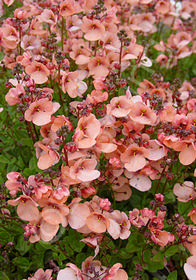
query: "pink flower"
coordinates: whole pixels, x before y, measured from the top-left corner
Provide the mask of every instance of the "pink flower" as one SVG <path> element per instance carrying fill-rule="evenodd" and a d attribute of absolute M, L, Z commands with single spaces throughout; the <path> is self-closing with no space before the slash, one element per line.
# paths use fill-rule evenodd
<path fill-rule="evenodd" d="M 84 227 L 86 224 L 86 220 L 89 215 L 90 215 L 90 211 L 89 207 L 85 204 L 75 202 L 77 203 L 73 203 L 70 207 L 70 212 L 68 216 L 68 222 L 71 228 L 76 229 L 78 229 Z"/>
<path fill-rule="evenodd" d="M 194 187 L 194 183 L 191 181 L 183 181 L 185 182 L 181 184 L 179 183 L 175 183 L 173 191 L 175 195 L 176 195 L 178 200 L 182 202 L 186 202 L 190 200 L 192 200 L 196 198 L 196 192 Z"/>
<path fill-rule="evenodd" d="M 83 23 L 81 27 L 81 30 L 85 33 L 84 38 L 89 41 L 95 41 L 100 40 L 105 30 L 105 28 L 103 24 L 102 24 L 100 20 L 94 19 L 89 19 L 85 16 L 84 18 L 83 16 Z"/>
<path fill-rule="evenodd" d="M 8 200 L 8 204 L 11 205 L 15 206 L 18 205 L 17 208 L 17 213 L 20 219 L 27 221 L 30 221 L 38 219 L 39 215 L 39 209 L 38 211 L 37 205 L 34 200 L 30 197 L 24 195 L 20 195 L 20 197 L 19 197 L 14 200 Z"/>
<path fill-rule="evenodd" d="M 154 111 L 141 102 L 137 102 L 131 105 L 131 106 L 129 115 L 132 120 L 141 124 L 151 125 L 155 125 L 156 121 L 157 121 L 157 117 Z"/>
<path fill-rule="evenodd" d="M 121 160 L 124 164 L 125 168 L 130 172 L 135 172 L 143 168 L 147 163 L 145 157 L 148 157 L 149 154 L 147 149 L 143 147 L 139 147 L 135 145 L 131 145 L 121 156 Z"/>
<path fill-rule="evenodd" d="M 196 223 L 196 208 L 194 208 L 187 214 L 188 217 L 189 215 L 191 220 L 195 225 Z"/>
<path fill-rule="evenodd" d="M 90 115 L 86 117 L 82 117 L 79 119 L 77 127 L 74 134 L 73 138 L 77 145 L 79 149 L 84 149 L 89 148 L 96 144 L 96 138 L 100 132 L 100 127 L 101 127 L 100 123 L 93 114 L 90 114 Z"/>
<path fill-rule="evenodd" d="M 47 67 L 43 64 L 39 62 L 35 61 L 34 60 L 31 64 L 26 66 L 25 68 L 25 72 L 29 75 L 30 75 L 33 80 L 34 80 L 36 84 L 41 84 L 47 82 L 48 78 L 48 77 L 50 74 L 50 72 Z"/>
<path fill-rule="evenodd" d="M 20 97 L 25 95 L 25 91 L 22 85 L 21 84 L 17 84 L 16 88 L 11 88 L 8 92 L 5 97 L 6 102 L 11 106 L 21 103 L 22 103 L 22 99 L 21 101 Z"/>
<path fill-rule="evenodd" d="M 87 218 L 86 220 L 86 224 L 90 230 L 94 232 L 99 234 L 104 232 L 109 228 L 110 224 L 109 219 L 107 217 L 100 213 L 96 212 L 92 212 Z"/>
<path fill-rule="evenodd" d="M 36 142 L 34 146 L 36 147 L 36 155 L 38 159 L 38 164 L 37 162 L 38 168 L 40 168 L 42 170 L 46 169 L 55 164 L 59 161 L 60 158 L 58 153 L 49 146 L 44 145 L 40 142 Z"/>
<path fill-rule="evenodd" d="M 99 203 L 100 208 L 106 211 L 110 210 L 111 204 L 111 202 L 107 199 L 101 199 L 100 198 Z"/>
<path fill-rule="evenodd" d="M 95 169 L 97 163 L 96 159 L 92 158 L 93 159 L 79 159 L 74 165 L 70 167 L 70 175 L 75 181 L 75 179 L 79 180 L 83 182 L 88 182 L 97 179 L 100 175 L 100 171 L 96 170 Z"/>
<path fill-rule="evenodd" d="M 52 280 L 52 274 L 53 270 L 52 269 L 48 269 L 44 272 L 45 271 L 41 268 L 39 269 L 38 269 L 35 273 L 33 277 L 28 277 L 28 280 L 43 280 L 41 279 L 48 280 Z"/>
<path fill-rule="evenodd" d="M 130 231 L 130 222 L 128 219 L 127 215 L 123 212 L 117 211 L 119 210 L 115 210 L 111 213 L 107 213 L 106 215 L 109 219 L 110 225 L 107 231 L 111 235 L 113 239 L 117 239 L 119 238 L 123 240 L 128 238 L 131 232 Z"/>
<path fill-rule="evenodd" d="M 7 179 L 8 179 L 5 183 L 5 185 L 9 191 L 10 193 L 10 195 L 15 196 L 17 192 L 19 189 L 23 189 L 22 180 L 20 179 L 24 179 L 23 178 L 20 173 L 16 172 L 11 172 L 7 174 Z"/>
<path fill-rule="evenodd" d="M 43 98 L 30 104 L 29 109 L 26 110 L 24 116 L 27 121 L 31 121 L 35 124 L 41 126 L 47 124 L 51 121 L 51 115 L 57 111 L 59 109 L 60 105 L 59 103 L 55 102 L 53 103 L 47 99 Z"/>
<path fill-rule="evenodd" d="M 125 117 L 130 113 L 131 109 L 131 107 L 132 103 L 130 99 L 129 99 L 125 96 L 121 96 L 119 97 L 114 97 L 107 106 L 107 114 L 118 118 Z"/>
<path fill-rule="evenodd" d="M 174 242 L 175 238 L 175 236 L 169 232 L 165 231 L 162 231 L 158 229 L 154 229 L 152 230 L 151 231 L 151 238 L 153 242 L 161 246 L 162 247 L 166 246 L 169 242 Z"/>
<path fill-rule="evenodd" d="M 184 271 L 189 280 L 196 280 L 196 257 L 195 255 L 190 257 L 189 257 L 184 265 Z"/>

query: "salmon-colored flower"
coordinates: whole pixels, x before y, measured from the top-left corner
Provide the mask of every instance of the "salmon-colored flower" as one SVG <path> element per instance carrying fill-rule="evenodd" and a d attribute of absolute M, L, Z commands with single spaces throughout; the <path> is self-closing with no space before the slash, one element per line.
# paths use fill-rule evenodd
<path fill-rule="evenodd" d="M 88 115 L 90 116 L 80 118 L 76 129 L 73 138 L 76 143 L 78 147 L 78 148 L 83 149 L 89 148 L 96 144 L 96 137 L 99 135 L 100 131 L 100 127 L 101 127 L 100 123 L 93 114 Z"/>
<path fill-rule="evenodd" d="M 131 106 L 129 115 L 131 119 L 139 123 L 144 124 L 151 125 L 155 125 L 157 118 L 157 117 L 154 111 L 152 110 L 147 106 L 141 102 L 137 102 L 131 105 Z"/>
<path fill-rule="evenodd" d="M 25 91 L 23 86 L 21 84 L 17 84 L 16 88 L 11 88 L 8 92 L 5 97 L 6 102 L 11 106 L 21 103 L 22 103 L 22 100 L 19 98 L 24 95 L 25 95 Z"/>
<path fill-rule="evenodd" d="M 67 18 L 69 16 L 73 15 L 75 11 L 74 5 L 74 1 L 73 0 L 69 1 L 71 0 L 64 0 L 66 1 L 62 1 L 60 4 L 60 8 L 59 13 L 62 17 Z"/>
<path fill-rule="evenodd" d="M 73 71 L 75 72 L 67 72 L 69 73 L 64 72 L 62 76 L 62 89 L 65 94 L 67 91 L 68 95 L 72 98 L 76 98 L 74 97 L 80 96 L 81 97 L 83 93 L 87 90 L 87 86 L 86 83 L 80 80 L 79 73 L 78 71 Z"/>
<path fill-rule="evenodd" d="M 188 217 L 189 215 L 191 220 L 195 225 L 196 223 L 196 208 L 194 208 L 187 214 Z"/>
<path fill-rule="evenodd" d="M 167 1 L 159 0 L 156 5 L 155 8 L 156 12 L 164 15 L 165 14 L 169 13 L 171 5 L 170 1 Z"/>
<path fill-rule="evenodd" d="M 38 219 L 39 215 L 39 211 L 35 202 L 31 197 L 23 195 L 19 195 L 21 196 L 19 197 L 14 200 L 8 200 L 8 204 L 14 206 L 18 205 L 17 208 L 17 213 L 20 219 L 27 221 L 30 221 Z"/>
<path fill-rule="evenodd" d="M 10 25 L 6 24 L 2 27 L 1 32 L 2 30 L 2 45 L 4 48 L 12 50 L 16 48 L 19 41 L 19 35 L 17 30 L 13 27 Z"/>
<path fill-rule="evenodd" d="M 84 18 L 83 16 L 83 24 L 81 26 L 81 30 L 85 33 L 84 38 L 89 41 L 95 41 L 100 40 L 102 36 L 105 31 L 105 28 L 103 24 L 102 24 L 100 20 L 94 19 L 89 19 L 85 16 Z"/>
<path fill-rule="evenodd" d="M 151 230 L 151 238 L 153 242 L 161 246 L 162 247 L 166 246 L 169 242 L 174 242 L 175 238 L 175 236 L 169 232 L 165 231 L 162 231 L 158 229 L 153 229 L 155 230 Z"/>
<path fill-rule="evenodd" d="M 129 100 L 126 96 L 118 96 L 120 97 L 115 97 L 111 99 L 110 104 L 107 105 L 107 114 L 118 118 L 125 117 L 130 113 L 132 106 L 131 108 L 132 103 L 130 98 Z"/>
<path fill-rule="evenodd" d="M 60 158 L 58 153 L 49 146 L 47 145 L 45 145 L 40 142 L 36 142 L 34 146 L 36 147 L 36 155 L 38 159 L 38 164 L 37 162 L 38 168 L 40 168 L 42 170 L 46 169 L 55 164 L 59 161 Z"/>
<path fill-rule="evenodd" d="M 148 157 L 149 154 L 147 149 L 143 147 L 139 147 L 135 145 L 131 145 L 121 156 L 121 160 L 124 164 L 125 168 L 130 172 L 135 172 L 143 168 L 147 163 L 147 162 L 145 158 Z"/>
<path fill-rule="evenodd" d="M 47 99 L 44 99 L 44 98 L 30 104 L 29 109 L 26 110 L 24 116 L 27 121 L 31 121 L 35 124 L 41 126 L 47 124 L 51 121 L 51 115 L 57 111 L 59 109 L 60 105 L 59 103 L 55 102 L 53 103 Z"/>
<path fill-rule="evenodd" d="M 15 0 L 3 0 L 6 5 L 8 5 L 8 7 L 12 5 Z"/>
<path fill-rule="evenodd" d="M 7 179 L 8 179 L 5 183 L 5 185 L 9 191 L 10 193 L 10 195 L 15 196 L 17 192 L 19 189 L 23 189 L 23 186 L 21 182 L 21 179 L 23 179 L 20 173 L 16 172 L 11 172 L 7 174 Z"/>
<path fill-rule="evenodd" d="M 33 277 L 28 277 L 28 280 L 39 280 L 43 279 L 48 280 L 52 280 L 52 274 L 53 270 L 52 269 L 48 269 L 45 271 L 41 268 L 39 269 L 35 272 L 35 273 Z"/>
<path fill-rule="evenodd" d="M 89 229 L 96 233 L 102 233 L 106 231 L 109 228 L 110 224 L 109 219 L 102 214 L 101 213 L 93 212 L 87 217 L 86 222 L 86 223 Z"/>
<path fill-rule="evenodd" d="M 111 213 L 104 214 L 109 218 L 110 225 L 107 231 L 111 235 L 113 239 L 117 239 L 119 238 L 123 240 L 128 238 L 130 234 L 130 223 L 126 214 L 117 210 L 115 210 Z"/>
<path fill-rule="evenodd" d="M 48 77 L 50 74 L 50 72 L 47 67 L 43 64 L 39 62 L 35 61 L 33 61 L 33 62 L 25 67 L 25 72 L 29 75 L 30 75 L 33 80 L 34 80 L 36 84 L 41 84 L 47 82 L 48 78 Z"/>
<path fill-rule="evenodd" d="M 108 57 L 106 56 L 102 56 L 98 55 L 92 58 L 91 59 L 88 64 L 89 74 L 90 75 L 92 75 L 95 79 L 99 77 L 106 77 L 108 75 L 109 71 L 109 64 Z"/>
<path fill-rule="evenodd" d="M 97 163 L 96 159 L 92 158 L 93 159 L 79 159 L 74 165 L 70 167 L 70 176 L 74 179 L 75 179 L 79 180 L 83 182 L 88 182 L 97 179 L 100 175 L 100 171 L 94 169 L 96 168 Z"/>
<path fill-rule="evenodd" d="M 78 229 L 84 227 L 86 224 L 86 220 L 89 215 L 90 215 L 90 211 L 89 207 L 85 204 L 75 202 L 77 203 L 73 203 L 70 207 L 70 211 L 68 216 L 68 220 L 70 227 L 74 229 Z"/>
<path fill-rule="evenodd" d="M 189 280 L 196 280 L 196 255 L 189 257 L 184 265 L 184 271 Z"/>

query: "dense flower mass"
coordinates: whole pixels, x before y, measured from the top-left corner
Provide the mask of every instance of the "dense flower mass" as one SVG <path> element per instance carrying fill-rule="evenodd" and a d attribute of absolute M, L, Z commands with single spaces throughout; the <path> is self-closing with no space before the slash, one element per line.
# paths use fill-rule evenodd
<path fill-rule="evenodd" d="M 169 279 L 195 279 L 196 263 L 196 210 L 195 205 L 196 191 L 195 187 L 196 133 L 196 81 L 194 63 L 196 48 L 196 33 L 195 29 L 196 1 L 128 0 L 63 0 L 48 0 L 44 1 L 28 0 L 4 0 L 0 5 L 1 26 L 0 30 L 0 79 L 4 82 L 0 104 L 0 133 L 4 137 L 0 141 L 0 164 L 0 179 L 2 183 L 0 211 L 1 215 L 0 246 L 2 250 L 2 279 L 28 278 L 34 280 L 65 280 L 125 280 L 154 279 L 164 267 Z M 5 266 L 13 267 L 8 273 Z M 7 73 L 4 78 L 1 73 Z"/>

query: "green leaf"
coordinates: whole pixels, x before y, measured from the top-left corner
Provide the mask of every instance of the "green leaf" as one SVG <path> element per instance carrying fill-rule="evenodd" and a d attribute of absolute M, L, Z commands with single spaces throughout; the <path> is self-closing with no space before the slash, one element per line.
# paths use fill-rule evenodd
<path fill-rule="evenodd" d="M 9 242 L 10 238 L 10 236 L 9 232 L 2 228 L 0 230 L 0 241 L 1 245 L 4 245 Z"/>
<path fill-rule="evenodd" d="M 158 262 L 163 261 L 164 256 L 163 256 L 161 252 L 156 253 L 152 258 L 153 263 L 154 262 Z"/>
<path fill-rule="evenodd" d="M 71 230 L 69 230 L 69 243 L 72 249 L 77 252 L 80 253 L 84 247 L 85 245 L 85 243 L 80 241 L 82 238 L 81 234 L 78 233 L 78 232 Z"/>
<path fill-rule="evenodd" d="M 27 271 L 29 268 L 31 264 L 29 262 L 27 258 L 23 257 L 17 257 L 12 260 L 13 264 L 17 265 L 16 266 L 24 271 Z"/>
<path fill-rule="evenodd" d="M 127 252 L 131 253 L 136 252 L 140 250 L 143 245 L 144 247 L 144 236 L 137 232 L 135 232 L 131 234 L 128 241 L 126 248 Z"/>
<path fill-rule="evenodd" d="M 192 208 L 192 206 L 191 201 L 185 203 L 181 202 L 178 201 L 178 210 L 180 215 L 187 215 Z"/>
<path fill-rule="evenodd" d="M 4 155 L 0 155 L 0 163 L 5 163 L 3 164 L 10 163 L 10 158 L 8 158 L 8 157 Z"/>
<path fill-rule="evenodd" d="M 1 272 L 0 275 L 0 279 L 3 280 L 9 280 L 9 278 L 5 272 Z"/>
<path fill-rule="evenodd" d="M 24 240 L 24 237 L 22 236 L 20 236 L 17 241 L 17 243 L 15 247 L 15 249 L 19 251 L 22 256 L 27 252 L 30 250 L 32 244 L 29 244 L 28 246 L 28 242 Z"/>
<path fill-rule="evenodd" d="M 167 280 L 177 280 L 177 271 L 176 270 L 172 272 L 171 272 L 167 278 Z"/>
<path fill-rule="evenodd" d="M 79 253 L 78 255 L 77 253 L 76 260 L 76 264 L 79 268 L 80 267 L 82 263 L 86 258 L 86 253 Z"/>
<path fill-rule="evenodd" d="M 165 256 L 168 257 L 170 257 L 174 255 L 178 252 L 179 252 L 179 247 L 176 245 L 172 245 L 172 246 L 168 248 L 165 252 Z"/>
<path fill-rule="evenodd" d="M 174 203 L 176 200 L 176 198 L 174 194 L 173 195 L 173 191 L 170 190 L 170 191 L 165 194 L 165 204 L 172 203 Z"/>
<path fill-rule="evenodd" d="M 27 146 L 32 147 L 33 146 L 33 142 L 31 138 L 21 138 L 21 140 L 22 144 Z"/>
<path fill-rule="evenodd" d="M 120 258 L 125 259 L 130 259 L 131 254 L 128 252 L 127 251 L 125 248 L 121 248 L 118 252 L 119 259 Z"/>

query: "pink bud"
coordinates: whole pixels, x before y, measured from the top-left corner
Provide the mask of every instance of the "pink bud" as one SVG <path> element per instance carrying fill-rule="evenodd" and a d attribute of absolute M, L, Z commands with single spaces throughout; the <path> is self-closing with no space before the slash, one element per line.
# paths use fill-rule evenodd
<path fill-rule="evenodd" d="M 118 157 L 112 157 L 114 158 L 110 158 L 109 162 L 112 166 L 114 169 L 118 169 L 121 168 L 121 163 L 120 159 L 116 158 Z"/>
<path fill-rule="evenodd" d="M 110 210 L 111 203 L 110 202 L 108 199 L 100 199 L 99 201 L 99 205 L 101 209 L 108 211 Z"/>

